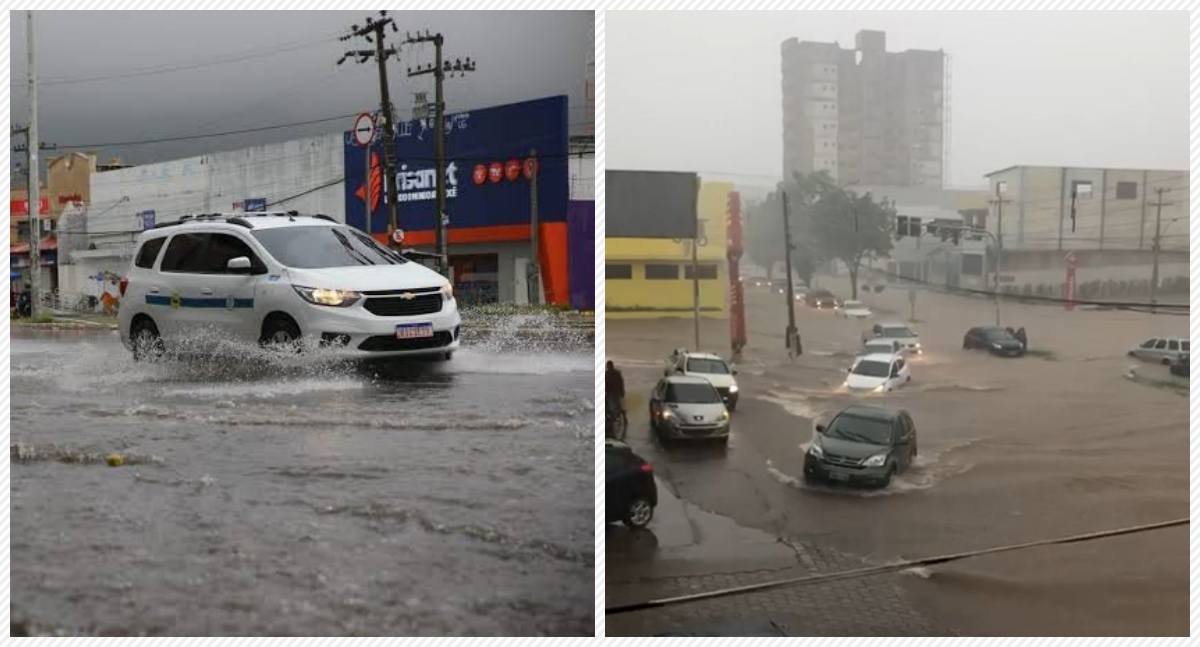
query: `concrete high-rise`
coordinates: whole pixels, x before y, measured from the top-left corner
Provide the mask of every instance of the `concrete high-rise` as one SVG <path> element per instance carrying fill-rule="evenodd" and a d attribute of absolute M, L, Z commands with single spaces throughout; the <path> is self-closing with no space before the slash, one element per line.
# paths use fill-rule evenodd
<path fill-rule="evenodd" d="M 910 50 L 890 53 L 885 50 L 885 32 L 863 30 L 856 34 L 854 49 L 844 49 L 836 43 L 801 42 L 794 38 L 782 42 L 783 167 L 786 178 L 797 172 L 828 171 L 841 184 L 942 187 L 944 181 L 946 125 L 949 117 L 945 54 L 939 50 Z"/>

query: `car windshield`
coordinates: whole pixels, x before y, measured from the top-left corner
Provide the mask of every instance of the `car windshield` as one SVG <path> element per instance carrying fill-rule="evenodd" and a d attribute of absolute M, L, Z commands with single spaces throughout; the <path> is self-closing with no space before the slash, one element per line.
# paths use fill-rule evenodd
<path fill-rule="evenodd" d="M 984 328 L 984 336 L 988 341 L 997 342 L 1015 340 L 1004 328 Z"/>
<path fill-rule="evenodd" d="M 890 353 L 894 352 L 894 348 L 892 344 L 868 344 L 864 346 L 863 353 Z"/>
<path fill-rule="evenodd" d="M 253 230 L 252 234 L 276 260 L 287 267 L 302 268 L 324 268 L 366 265 L 393 265 L 407 262 L 402 256 L 383 247 L 364 234 L 345 227 L 303 226 Z"/>
<path fill-rule="evenodd" d="M 710 374 L 728 374 L 729 371 L 726 365 L 722 360 L 716 359 L 690 358 L 687 362 L 687 372 Z"/>
<path fill-rule="evenodd" d="M 844 309 L 860 309 L 864 307 L 863 303 L 859 301 L 845 301 L 843 305 Z"/>
<path fill-rule="evenodd" d="M 828 437 L 851 441 L 881 445 L 886 445 L 890 443 L 891 435 L 891 425 L 890 421 L 862 417 L 853 415 L 842 414 L 837 416 L 824 433 Z"/>
<path fill-rule="evenodd" d="M 857 363 L 853 369 L 853 374 L 874 377 L 885 377 L 889 375 L 890 369 L 890 363 L 871 360 L 864 360 Z"/>
<path fill-rule="evenodd" d="M 886 327 L 882 328 L 882 337 L 903 338 L 916 337 L 917 335 L 906 326 L 899 326 L 897 327 Z"/>
<path fill-rule="evenodd" d="M 692 383 L 674 383 L 668 385 L 665 396 L 665 401 L 675 403 L 716 403 L 721 402 L 720 394 L 710 384 Z"/>

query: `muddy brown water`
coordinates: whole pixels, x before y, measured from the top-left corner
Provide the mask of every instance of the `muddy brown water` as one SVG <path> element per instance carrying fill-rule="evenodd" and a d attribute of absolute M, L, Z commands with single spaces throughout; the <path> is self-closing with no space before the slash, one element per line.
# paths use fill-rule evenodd
<path fill-rule="evenodd" d="M 11 345 L 11 612 L 15 630 L 39 633 L 123 635 L 216 635 L 591 634 L 593 630 L 593 356 L 586 347 L 570 352 L 488 346 L 462 349 L 449 364 L 418 364 L 390 371 L 344 365 L 322 357 L 267 358 L 254 349 L 216 359 L 134 364 L 113 334 L 17 334 Z M 108 467 L 111 452 L 123 456 L 124 466 Z"/>
<path fill-rule="evenodd" d="M 649 435 L 644 396 L 661 373 L 661 359 L 674 347 L 692 345 L 690 320 L 607 321 L 609 356 L 625 369 L 630 394 L 631 442 L 684 499 L 750 527 L 843 550 L 880 563 L 1184 517 L 1188 516 L 1188 403 L 1186 387 L 1134 382 L 1124 376 L 1132 364 L 1147 378 L 1170 381 L 1165 368 L 1127 358 L 1125 351 L 1150 335 L 1187 335 L 1187 317 L 1112 311 L 1101 312 L 1004 303 L 1002 324 L 1027 327 L 1033 355 L 1010 360 L 960 349 L 966 328 L 994 323 L 992 302 L 925 292 L 918 294 L 916 325 L 927 353 L 912 361 L 913 383 L 893 393 L 864 396 L 847 393 L 841 383 L 866 324 L 796 306 L 806 354 L 790 363 L 782 346 L 786 315 L 781 296 L 753 290 L 747 295 L 750 344 L 739 368 L 742 393 L 728 450 L 702 446 L 662 446 Z M 915 600 L 949 632 L 1010 635 L 1067 634 L 1186 634 L 1188 630 L 1188 530 L 1184 527 L 1069 547 L 1046 548 L 961 562 L 911 574 L 908 586 Z M 883 490 L 808 485 L 802 479 L 803 454 L 813 435 L 813 426 L 854 401 L 908 409 L 919 428 L 918 464 Z M 907 293 L 892 291 L 864 299 L 878 311 L 871 321 L 906 320 L 909 313 Z M 701 334 L 707 348 L 728 356 L 728 321 L 706 320 Z"/>

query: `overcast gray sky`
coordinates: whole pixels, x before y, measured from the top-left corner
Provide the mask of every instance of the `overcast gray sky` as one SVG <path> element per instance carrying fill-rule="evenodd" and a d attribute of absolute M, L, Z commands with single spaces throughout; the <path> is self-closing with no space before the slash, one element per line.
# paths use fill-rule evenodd
<path fill-rule="evenodd" d="M 45 143 L 81 144 L 136 140 L 213 132 L 301 121 L 376 109 L 379 104 L 378 70 L 374 63 L 334 65 L 344 50 L 373 46 L 360 39 L 342 43 L 335 38 L 376 12 L 242 12 L 138 12 L 70 11 L 35 13 L 38 70 L 41 138 Z M 593 43 L 593 12 L 399 12 L 389 12 L 397 21 L 400 34 L 388 34 L 396 43 L 406 30 L 443 32 L 447 58 L 470 56 L 477 61 L 477 71 L 445 82 L 448 109 L 469 109 L 559 94 L 570 95 L 571 122 L 582 121 L 585 69 Z M 131 162 L 149 162 L 351 128 L 349 120 L 288 129 L 178 143 L 103 149 L 102 160 L 114 153 Z M 410 117 L 414 91 L 427 90 L 432 100 L 432 74 L 409 79 L 404 68 L 433 62 L 433 46 L 404 47 L 401 62 L 388 61 L 392 100 L 401 118 Z M 28 116 L 25 11 L 11 12 L 11 106 L 13 123 L 25 123 Z M 89 82 L 57 80 L 107 76 L 239 58 L 243 60 L 167 73 Z"/>
<path fill-rule="evenodd" d="M 852 46 L 859 29 L 885 30 L 888 50 L 942 49 L 951 55 L 951 183 L 960 186 L 984 185 L 983 173 L 1015 164 L 1184 169 L 1189 163 L 1188 64 L 1188 24 L 1185 12 L 1009 12 L 871 12 L 673 13 L 609 12 L 606 16 L 606 158 L 609 168 L 715 171 L 748 174 L 743 181 L 766 184 L 781 174 L 781 102 L 780 43 L 790 37 Z"/>

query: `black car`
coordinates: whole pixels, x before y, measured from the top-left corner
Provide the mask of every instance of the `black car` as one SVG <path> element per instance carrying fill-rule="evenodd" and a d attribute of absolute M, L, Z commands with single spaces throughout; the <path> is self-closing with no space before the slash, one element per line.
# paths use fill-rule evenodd
<path fill-rule="evenodd" d="M 906 411 L 859 405 L 853 405 L 842 410 L 826 425 L 817 425 L 817 436 L 810 445 L 805 455 L 804 472 L 806 480 L 823 480 L 839 482 L 867 482 L 882 486 L 888 485 L 894 475 L 911 466 L 917 454 L 917 432 L 911 417 Z"/>
<path fill-rule="evenodd" d="M 653 475 L 653 466 L 633 452 L 629 446 L 619 441 L 606 440 L 605 447 L 606 493 L 606 523 L 622 522 L 630 528 L 640 528 L 645 526 L 651 521 L 657 501 L 657 490 Z"/>
<path fill-rule="evenodd" d="M 1171 374 L 1183 377 L 1190 377 L 1190 353 L 1185 353 L 1170 362 L 1169 369 Z"/>
<path fill-rule="evenodd" d="M 827 290 L 819 289 L 808 293 L 805 297 L 805 301 L 808 306 L 819 309 L 832 309 L 837 307 L 838 303 L 837 297 Z"/>
<path fill-rule="evenodd" d="M 982 326 L 969 329 L 963 338 L 963 349 L 985 349 L 997 356 L 1022 356 L 1025 351 L 1024 345 L 1004 328 L 993 326 Z"/>

